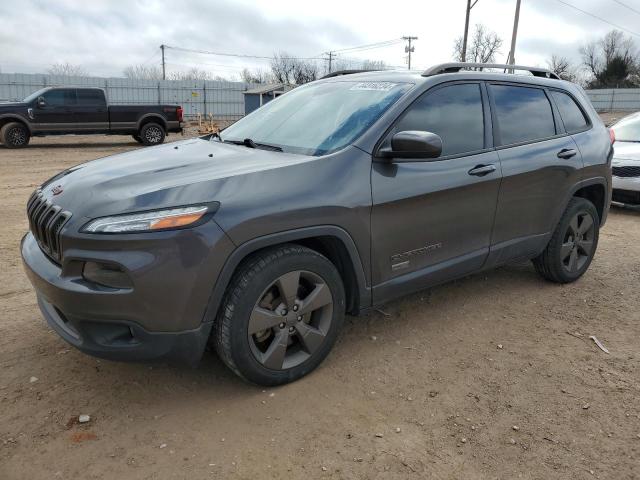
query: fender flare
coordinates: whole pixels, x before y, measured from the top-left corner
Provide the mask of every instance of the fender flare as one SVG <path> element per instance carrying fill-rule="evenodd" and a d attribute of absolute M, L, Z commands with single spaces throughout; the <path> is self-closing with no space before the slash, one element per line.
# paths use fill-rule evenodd
<path fill-rule="evenodd" d="M 161 115 L 157 113 L 146 113 L 137 120 L 136 126 L 136 130 L 139 131 L 141 127 L 143 122 L 148 119 L 156 119 L 158 124 L 159 122 L 166 131 L 167 129 L 167 122 L 165 118 Z"/>
<path fill-rule="evenodd" d="M 238 246 L 228 257 L 216 281 L 205 311 L 203 322 L 205 323 L 214 321 L 228 285 L 239 264 L 249 255 L 261 249 L 279 244 L 317 237 L 333 237 L 342 242 L 348 252 L 356 279 L 361 308 L 371 306 L 371 290 L 367 282 L 361 258 L 354 241 L 348 232 L 338 226 L 330 225 L 321 225 L 274 233 L 252 239 Z"/>
<path fill-rule="evenodd" d="M 558 223 L 572 198 L 578 190 L 593 185 L 601 185 L 605 191 L 605 204 L 603 208 L 603 218 L 600 219 L 601 227 L 605 222 L 609 204 L 607 200 L 610 196 L 610 189 L 606 178 L 601 176 L 580 180 L 568 192 L 563 202 L 564 207 L 554 220 L 552 232 Z"/>
<path fill-rule="evenodd" d="M 29 134 L 32 135 L 33 131 L 30 123 L 28 119 L 17 113 L 10 113 L 6 114 L 1 114 L 0 116 L 0 120 L 6 120 L 4 119 L 13 120 L 19 122 L 25 125 L 29 131 Z"/>

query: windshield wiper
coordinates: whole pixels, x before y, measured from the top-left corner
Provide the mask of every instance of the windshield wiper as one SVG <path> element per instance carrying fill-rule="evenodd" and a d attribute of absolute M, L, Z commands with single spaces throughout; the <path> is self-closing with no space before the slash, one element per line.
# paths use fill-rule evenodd
<path fill-rule="evenodd" d="M 247 138 L 243 140 L 221 140 L 225 143 L 231 143 L 237 145 L 242 145 L 248 148 L 256 148 L 273 151 L 282 152 L 282 148 L 278 146 L 259 142 L 254 142 L 251 138 Z"/>

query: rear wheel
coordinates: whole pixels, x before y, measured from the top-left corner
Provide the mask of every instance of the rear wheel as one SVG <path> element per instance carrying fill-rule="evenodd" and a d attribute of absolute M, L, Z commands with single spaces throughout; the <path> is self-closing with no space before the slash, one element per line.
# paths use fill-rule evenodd
<path fill-rule="evenodd" d="M 141 143 L 147 146 L 151 146 L 156 145 L 163 143 L 166 134 L 164 128 L 160 125 L 156 123 L 146 123 L 140 130 L 138 134 L 141 140 Z"/>
<path fill-rule="evenodd" d="M 30 138 L 29 131 L 26 126 L 18 122 L 9 122 L 0 129 L 0 140 L 5 147 L 10 148 L 21 148 L 28 145 Z"/>
<path fill-rule="evenodd" d="M 334 344 L 344 319 L 345 309 L 345 296 L 342 280 L 334 265 L 326 258 L 315 251 L 296 245 L 289 244 L 262 251 L 249 258 L 239 267 L 230 284 L 214 327 L 213 340 L 218 354 L 228 367 L 244 379 L 262 385 L 276 385 L 290 382 L 300 378 L 310 372 L 322 362 Z"/>
<path fill-rule="evenodd" d="M 589 201 L 583 198 L 573 198 L 570 202 L 555 230 L 545 250 L 533 262 L 536 269 L 544 278 L 559 283 L 567 283 L 575 281 L 586 272 L 595 254 L 599 237 L 599 215 L 594 205 Z"/>

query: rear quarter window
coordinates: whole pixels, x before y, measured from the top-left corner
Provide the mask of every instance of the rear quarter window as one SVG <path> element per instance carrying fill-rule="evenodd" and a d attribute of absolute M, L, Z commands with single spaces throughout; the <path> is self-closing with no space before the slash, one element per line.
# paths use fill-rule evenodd
<path fill-rule="evenodd" d="M 588 127 L 589 123 L 582 110 L 571 96 L 565 93 L 557 91 L 552 91 L 551 94 L 553 97 L 567 132 L 572 133 L 583 130 Z"/>
<path fill-rule="evenodd" d="M 525 87 L 506 85 L 490 85 L 489 88 L 494 100 L 496 117 L 502 145 L 507 145 L 545 139 L 556 135 L 555 123 L 551 105 L 544 91 L 539 88 Z"/>

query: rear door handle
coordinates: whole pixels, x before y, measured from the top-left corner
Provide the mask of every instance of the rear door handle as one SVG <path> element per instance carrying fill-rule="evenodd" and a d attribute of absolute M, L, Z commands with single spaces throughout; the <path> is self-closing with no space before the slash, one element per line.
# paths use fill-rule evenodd
<path fill-rule="evenodd" d="M 479 165 L 475 167 L 468 171 L 469 176 L 470 175 L 477 176 L 484 176 L 491 173 L 495 171 L 496 169 L 495 165 L 491 164 L 487 165 Z"/>
<path fill-rule="evenodd" d="M 562 149 L 557 155 L 558 158 L 567 159 L 572 157 L 576 155 L 577 153 L 578 152 L 574 149 Z"/>

